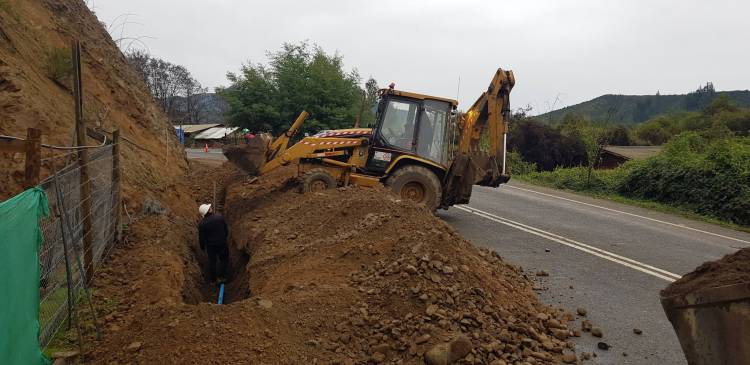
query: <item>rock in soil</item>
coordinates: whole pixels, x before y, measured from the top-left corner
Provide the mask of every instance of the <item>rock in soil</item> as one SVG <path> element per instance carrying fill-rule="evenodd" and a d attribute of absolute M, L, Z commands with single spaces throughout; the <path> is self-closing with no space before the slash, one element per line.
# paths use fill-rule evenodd
<path fill-rule="evenodd" d="M 563 362 L 566 363 L 576 363 L 578 359 L 577 358 L 575 354 L 569 353 L 565 353 L 567 354 L 563 354 L 562 359 Z"/>
<path fill-rule="evenodd" d="M 465 335 L 460 335 L 456 338 L 449 342 L 440 343 L 434 346 L 428 351 L 425 354 L 425 362 L 429 365 L 446 365 L 451 364 L 460 359 L 464 358 L 472 349 L 471 341 Z"/>

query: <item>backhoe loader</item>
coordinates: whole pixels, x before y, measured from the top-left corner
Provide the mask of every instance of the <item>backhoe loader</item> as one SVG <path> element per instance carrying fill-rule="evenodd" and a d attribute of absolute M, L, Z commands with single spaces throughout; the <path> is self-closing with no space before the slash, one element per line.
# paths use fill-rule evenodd
<path fill-rule="evenodd" d="M 274 140 L 267 138 L 254 138 L 246 146 L 225 148 L 224 153 L 226 157 L 251 175 L 263 175 L 281 166 L 295 163 L 298 167 L 298 177 L 303 191 L 317 191 L 352 184 L 363 186 L 385 185 L 402 198 L 422 203 L 432 210 L 468 203 L 473 184 L 495 187 L 510 180 L 506 168 L 506 140 L 510 110 L 509 95 L 515 83 L 513 72 L 498 69 L 487 89 L 465 113 L 456 113 L 458 102 L 450 99 L 397 90 L 392 83 L 389 88 L 380 90 L 374 127 L 323 131 L 315 135 L 305 137 L 289 148 L 289 143 L 297 133 L 309 114 L 303 111 L 286 132 Z"/>

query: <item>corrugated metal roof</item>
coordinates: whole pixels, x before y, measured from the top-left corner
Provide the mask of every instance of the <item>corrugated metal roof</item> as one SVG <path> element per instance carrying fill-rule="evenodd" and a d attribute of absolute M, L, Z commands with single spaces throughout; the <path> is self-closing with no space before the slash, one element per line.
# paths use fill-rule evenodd
<path fill-rule="evenodd" d="M 663 147 L 659 146 L 605 146 L 603 149 L 608 152 L 624 157 L 628 159 L 636 159 L 634 160 L 645 159 L 654 156 L 660 153 Z"/>
<path fill-rule="evenodd" d="M 211 128 L 204 131 L 198 134 L 193 138 L 198 139 L 221 139 L 239 129 L 240 128 L 234 127 L 229 128 L 225 127 L 214 127 L 216 128 Z"/>
<path fill-rule="evenodd" d="M 187 134 L 204 131 L 205 130 L 216 127 L 223 127 L 223 124 L 183 124 L 182 127 L 183 131 Z M 179 130 L 180 126 L 181 125 L 175 125 L 174 128 Z"/>

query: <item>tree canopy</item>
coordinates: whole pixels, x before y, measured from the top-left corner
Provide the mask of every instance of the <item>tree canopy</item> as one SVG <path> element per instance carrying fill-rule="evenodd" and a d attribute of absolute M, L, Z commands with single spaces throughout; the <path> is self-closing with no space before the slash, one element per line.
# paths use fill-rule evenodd
<path fill-rule="evenodd" d="M 737 107 L 727 96 L 720 96 L 698 112 L 686 112 L 656 117 L 634 128 L 634 135 L 642 141 L 649 144 L 659 145 L 664 143 L 674 136 L 687 131 L 698 131 L 716 133 L 730 133 L 741 136 L 750 136 L 750 109 Z"/>
<path fill-rule="evenodd" d="M 361 112 L 363 125 L 366 125 L 372 108 L 362 103 L 374 103 L 369 92 L 365 92 L 359 85 L 361 81 L 359 74 L 355 69 L 348 71 L 344 69 L 343 58 L 340 54 L 327 54 L 321 47 L 304 42 L 298 44 L 284 43 L 279 51 L 267 53 L 268 63 L 248 63 L 243 65 L 239 73 L 227 73 L 231 86 L 217 89 L 217 93 L 224 98 L 230 108 L 226 114 L 229 124 L 258 132 L 270 132 L 276 136 L 287 129 L 303 109 L 312 115 L 302 127 L 303 132 L 314 133 L 321 130 L 353 127 Z M 372 78 L 368 83 L 368 91 L 378 86 Z"/>
<path fill-rule="evenodd" d="M 180 121 L 189 124 L 203 121 L 203 112 L 206 107 L 204 102 L 205 98 L 199 97 L 207 92 L 201 85 L 184 66 L 178 65 L 153 56 L 141 50 L 132 50 L 125 54 L 127 60 L 130 65 L 142 78 L 160 107 L 169 117 L 174 122 Z"/>

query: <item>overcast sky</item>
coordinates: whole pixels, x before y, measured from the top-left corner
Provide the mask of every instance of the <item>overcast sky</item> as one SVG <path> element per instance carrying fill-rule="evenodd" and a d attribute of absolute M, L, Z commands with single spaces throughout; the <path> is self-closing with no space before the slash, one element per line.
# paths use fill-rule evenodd
<path fill-rule="evenodd" d="M 460 77 L 459 101 L 464 108 L 470 105 L 486 87 L 497 67 L 514 70 L 517 82 L 511 96 L 512 108 L 529 104 L 539 113 L 584 101 L 607 93 L 622 94 L 686 93 L 711 80 L 718 90 L 750 89 L 750 0 L 674 0 L 570 1 L 548 0 L 461 1 L 351 0 L 330 1 L 158 0 L 88 0 L 101 21 L 113 27 L 115 36 L 141 37 L 153 55 L 187 67 L 202 84 L 211 88 L 227 84 L 226 72 L 238 70 L 242 62 L 266 62 L 265 51 L 279 49 L 283 42 L 312 41 L 328 51 L 342 53 L 347 68 L 356 68 L 364 80 L 372 75 L 382 87 L 393 81 L 399 89 L 455 98 Z M 131 14 L 124 28 L 116 26 L 126 18 L 123 14 Z"/>

